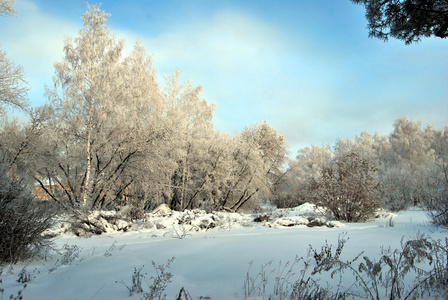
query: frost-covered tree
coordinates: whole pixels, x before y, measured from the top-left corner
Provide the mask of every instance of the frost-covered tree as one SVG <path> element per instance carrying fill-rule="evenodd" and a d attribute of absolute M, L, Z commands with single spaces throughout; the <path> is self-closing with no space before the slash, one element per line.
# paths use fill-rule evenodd
<path fill-rule="evenodd" d="M 389 138 L 392 151 L 393 152 L 389 164 L 385 167 L 386 171 L 385 173 L 394 174 L 401 177 L 400 173 L 406 173 L 409 180 L 411 188 L 409 191 L 410 198 L 405 201 L 415 205 L 431 197 L 427 187 L 427 172 L 429 167 L 433 160 L 433 152 L 431 149 L 431 143 L 430 128 L 423 130 L 421 127 L 421 122 L 417 122 L 406 118 L 398 118 L 394 124 L 394 129 Z M 400 171 L 398 173 L 394 171 L 392 173 L 387 171 L 387 168 L 393 168 Z M 396 188 L 403 190 L 405 187 L 396 186 Z M 406 190 L 410 187 L 406 182 Z M 399 179 L 395 182 L 404 182 Z"/>
<path fill-rule="evenodd" d="M 27 93 L 29 88 L 28 88 L 24 73 L 22 66 L 16 65 L 7 57 L 6 52 L 0 49 L 0 103 L 2 104 L 0 107 L 0 113 L 4 113 L 5 106 L 13 108 L 18 108 L 24 110 L 28 107 Z"/>
<path fill-rule="evenodd" d="M 373 161 L 377 162 L 377 155 L 375 147 L 375 142 L 374 137 L 364 131 L 360 135 L 356 135 L 354 140 L 350 139 L 338 139 L 334 147 L 334 154 L 336 157 L 345 155 L 351 152 L 355 152 L 363 158 L 367 158 Z"/>
<path fill-rule="evenodd" d="M 230 146 L 229 150 L 230 154 L 227 159 L 230 159 L 229 179 L 226 185 L 220 188 L 223 190 L 222 195 L 218 200 L 219 206 L 229 211 L 236 211 L 247 204 L 256 203 L 260 200 L 260 196 L 265 193 L 269 193 L 269 189 L 271 186 L 271 182 L 268 177 L 264 165 L 264 160 L 260 150 L 260 146 L 256 141 L 245 138 L 243 134 L 233 137 L 232 141 L 229 141 Z"/>
<path fill-rule="evenodd" d="M 373 143 L 373 147 L 376 159 L 380 167 L 384 167 L 385 165 L 390 163 L 393 159 L 393 153 L 391 145 L 387 136 L 385 135 L 380 135 L 376 132 L 373 137 L 374 141 Z"/>
<path fill-rule="evenodd" d="M 33 181 L 31 172 L 34 156 L 33 144 L 36 137 L 33 127 L 26 124 L 23 124 L 16 120 L 9 121 L 8 118 L 0 119 L 0 163 L 7 170 L 8 174 L 11 178 L 19 179 L 22 181 L 22 185 L 30 185 Z"/>
<path fill-rule="evenodd" d="M 26 97 L 29 88 L 28 88 L 24 73 L 22 66 L 14 64 L 7 56 L 6 52 L 0 48 L 0 102 L 3 106 L 0 106 L 0 113 L 4 113 L 4 107 L 5 105 L 10 107 L 23 109 L 27 108 L 28 104 Z M 0 16 L 11 16 L 17 13 L 14 9 L 15 0 L 0 0 Z"/>
<path fill-rule="evenodd" d="M 195 206 L 196 199 L 199 193 L 198 190 L 203 183 L 204 162 L 207 158 L 208 141 L 213 140 L 214 131 L 212 121 L 214 105 L 208 103 L 201 95 L 202 87 L 194 87 L 190 82 L 180 83 L 180 72 L 176 72 L 166 77 L 166 85 L 163 94 L 163 113 L 165 126 L 170 129 L 168 148 L 165 149 L 166 155 L 165 159 L 171 163 L 171 168 L 167 168 L 166 181 L 162 183 L 168 187 L 164 196 L 169 204 L 172 208 L 182 210 L 188 207 Z"/>
<path fill-rule="evenodd" d="M 88 11 L 82 16 L 84 27 L 76 38 L 66 38 L 64 49 L 64 60 L 55 64 L 54 89 L 46 89 L 52 105 L 40 110 L 41 115 L 36 119 L 41 125 L 44 142 L 41 148 L 41 157 L 52 156 L 51 160 L 42 160 L 36 178 L 42 187 L 58 202 L 60 197 L 45 187 L 55 185 L 62 187 L 65 204 L 87 209 L 108 207 L 123 198 L 135 178 L 132 170 L 143 161 L 143 154 L 155 139 L 159 139 L 163 134 L 160 123 L 162 97 L 159 90 L 155 71 L 152 67 L 152 58 L 147 56 L 142 45 L 137 43 L 132 53 L 126 58 L 122 58 L 123 41 L 117 42 L 106 23 L 109 15 L 100 10 L 98 6 L 88 6 Z"/>
<path fill-rule="evenodd" d="M 394 129 L 389 138 L 391 145 L 399 164 L 408 164 L 410 168 L 414 170 L 418 168 L 419 165 L 424 164 L 429 160 L 431 155 L 429 151 L 431 142 L 429 138 L 421 128 L 421 122 L 418 122 L 404 118 L 398 118 L 394 123 Z"/>
<path fill-rule="evenodd" d="M 267 197 L 272 191 L 274 185 L 280 179 L 278 171 L 282 160 L 281 153 L 285 153 L 286 149 L 280 135 L 266 124 L 248 127 L 240 134 L 236 136 L 231 136 L 215 131 L 206 131 L 203 123 L 201 134 L 194 139 L 190 138 L 186 148 L 180 148 L 176 151 L 167 152 L 168 156 L 178 157 L 178 161 L 169 178 L 171 178 L 170 184 L 172 201 L 167 203 L 178 203 L 175 208 L 179 209 L 179 203 L 184 203 L 183 208 L 201 208 L 207 210 L 220 210 L 235 211 L 256 206 L 263 197 Z M 183 202 L 179 201 L 179 196 L 183 196 Z M 278 139 L 275 143 L 272 139 Z M 184 165 L 187 169 L 183 169 Z"/>
<path fill-rule="evenodd" d="M 29 104 L 26 97 L 29 89 L 27 84 L 22 66 L 14 64 L 7 56 L 7 54 L 4 50 L 0 49 L 0 113 L 4 113 L 5 106 L 25 110 Z M 17 13 L 14 9 L 15 0 L 0 0 L 0 16 L 11 16 Z"/>
<path fill-rule="evenodd" d="M 244 139 L 250 142 L 253 142 L 257 144 L 260 153 L 264 162 L 264 167 L 266 174 L 274 187 L 281 181 L 284 174 L 284 164 L 286 160 L 287 150 L 287 145 L 282 135 L 279 134 L 276 129 L 268 125 L 265 120 L 264 122 L 251 127 L 247 127 L 241 134 Z"/>
<path fill-rule="evenodd" d="M 272 127 L 265 122 L 247 127 L 241 132 L 235 157 L 237 163 L 237 185 L 239 193 L 234 193 L 233 205 L 227 205 L 230 210 L 235 211 L 243 207 L 249 203 L 271 198 L 282 181 L 284 177 L 284 164 L 286 160 L 287 146 L 282 135 L 281 135 Z"/>
<path fill-rule="evenodd" d="M 323 144 L 322 146 L 314 145 L 299 149 L 298 154 L 295 160 L 290 161 L 286 174 L 287 181 L 283 185 L 284 190 L 282 191 L 280 197 L 275 200 L 276 206 L 285 207 L 291 207 L 299 205 L 312 200 L 308 188 L 309 181 L 320 176 L 321 169 L 329 164 L 332 159 L 333 154 L 329 145 Z"/>
<path fill-rule="evenodd" d="M 312 178 L 319 175 L 320 172 L 323 167 L 328 165 L 331 160 L 333 156 L 329 145 L 323 144 L 322 146 L 314 145 L 300 149 L 298 154 L 296 158 L 299 166 L 299 176 L 307 179 Z"/>
<path fill-rule="evenodd" d="M 117 90 L 121 84 L 116 82 L 117 71 L 116 67 L 121 56 L 124 43 L 121 41 L 117 43 L 106 25 L 108 14 L 100 10 L 98 6 L 88 6 L 89 11 L 81 16 L 85 27 L 79 31 L 79 36 L 74 39 L 70 38 L 65 40 L 64 51 L 64 58 L 62 62 L 55 63 L 55 74 L 54 78 L 55 90 L 46 90 L 60 120 L 66 122 L 72 132 L 77 134 L 83 145 L 82 150 L 85 160 L 85 164 L 82 181 L 83 181 L 81 207 L 91 205 L 92 179 L 93 142 L 95 144 L 94 132 L 103 124 L 104 116 L 112 107 L 104 107 L 116 95 L 111 95 L 112 91 Z"/>
<path fill-rule="evenodd" d="M 14 10 L 15 0 L 0 0 L 0 15 L 9 16 L 15 15 L 17 12 Z"/>
<path fill-rule="evenodd" d="M 412 177 L 406 168 L 396 165 L 388 166 L 380 168 L 379 180 L 381 181 L 383 190 L 383 195 L 385 202 L 384 207 L 393 211 L 398 211 L 403 210 L 413 205 L 413 190 L 414 190 Z"/>

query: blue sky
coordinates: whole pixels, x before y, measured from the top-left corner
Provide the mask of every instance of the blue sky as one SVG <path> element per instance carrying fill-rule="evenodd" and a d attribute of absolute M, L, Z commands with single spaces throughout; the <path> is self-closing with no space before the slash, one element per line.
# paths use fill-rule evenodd
<path fill-rule="evenodd" d="M 203 87 L 203 97 L 216 104 L 214 123 L 216 129 L 233 134 L 242 130 L 246 126 L 265 120 L 285 136 L 293 156 L 300 147 L 324 143 L 333 144 L 339 138 L 352 138 L 363 130 L 371 133 L 390 134 L 395 118 L 405 116 L 439 128 L 448 125 L 448 40 L 432 38 L 424 39 L 418 44 L 407 46 L 401 41 L 391 40 L 386 43 L 368 37 L 364 8 L 347 0 L 259 1 L 167 0 L 150 1 L 140 0 L 102 0 L 102 9 L 111 14 L 108 23 L 119 39 L 125 39 L 127 52 L 139 38 L 148 52 L 154 56 L 154 66 L 162 73 L 169 73 L 177 69 L 182 70 L 183 78 Z M 64 37 L 76 35 L 83 25 L 80 17 L 86 10 L 86 1 L 16 0 L 17 17 L 0 18 L 0 45 L 14 62 L 23 66 L 31 88 L 29 95 L 32 106 L 44 104 L 44 84 L 52 85 L 53 63 L 61 60 Z"/>

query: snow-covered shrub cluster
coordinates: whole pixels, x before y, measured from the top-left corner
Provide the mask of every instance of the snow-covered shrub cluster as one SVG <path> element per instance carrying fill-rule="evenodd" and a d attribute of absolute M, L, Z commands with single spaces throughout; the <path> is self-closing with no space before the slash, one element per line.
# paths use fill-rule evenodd
<path fill-rule="evenodd" d="M 108 232 L 121 231 L 127 231 L 131 225 L 130 222 L 123 220 L 121 215 L 120 215 L 115 211 L 94 211 L 89 213 L 80 215 L 75 217 L 71 220 L 71 229 L 76 235 L 80 236 L 88 234 L 100 234 Z"/>
<path fill-rule="evenodd" d="M 47 230 L 46 234 L 53 236 L 66 232 L 81 236 L 87 236 L 120 231 L 124 232 L 131 231 L 138 231 L 142 229 L 154 231 L 155 235 L 173 236 L 179 238 L 184 238 L 193 232 L 206 231 L 214 229 L 227 230 L 245 227 L 265 226 L 275 228 L 298 226 L 302 225 L 309 227 L 321 226 L 328 227 L 341 227 L 343 224 L 331 218 L 327 210 L 310 203 L 306 203 L 298 207 L 286 209 L 270 209 L 266 212 L 252 213 L 208 212 L 199 209 L 187 210 L 181 212 L 172 210 L 166 205 L 161 205 L 151 212 L 143 214 L 138 221 L 130 218 L 125 207 L 122 211 L 95 211 L 74 217 L 68 221 L 62 217 L 52 228 Z"/>
<path fill-rule="evenodd" d="M 376 210 L 380 208 L 381 185 L 374 179 L 377 169 L 370 159 L 362 158 L 354 152 L 350 152 L 337 159 L 329 166 L 323 168 L 321 174 L 316 178 L 310 180 L 309 190 L 314 202 L 328 209 L 336 219 L 349 222 L 355 222 L 364 221 L 371 218 Z"/>
<path fill-rule="evenodd" d="M 322 207 L 317 206 L 309 203 L 305 203 L 297 207 L 286 209 L 277 209 L 273 211 L 268 214 L 261 214 L 261 219 L 266 219 L 266 215 L 270 217 L 265 224 L 270 227 L 290 227 L 295 226 L 304 225 L 308 227 L 318 227 L 322 226 L 327 227 L 341 227 L 344 225 L 330 216 L 329 211 Z M 260 215 L 254 220 L 260 219 Z"/>

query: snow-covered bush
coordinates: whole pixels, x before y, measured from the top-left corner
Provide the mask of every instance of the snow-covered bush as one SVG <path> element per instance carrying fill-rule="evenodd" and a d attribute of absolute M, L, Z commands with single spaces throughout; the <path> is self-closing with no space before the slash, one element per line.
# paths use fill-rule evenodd
<path fill-rule="evenodd" d="M 130 222 L 125 221 L 121 215 L 115 211 L 95 211 L 90 213 L 77 215 L 72 217 L 71 224 L 71 228 L 72 232 L 79 236 L 87 236 L 93 234 L 99 235 L 103 233 L 115 231 L 122 231 L 126 232 L 131 226 Z"/>
<path fill-rule="evenodd" d="M 323 206 L 331 212 L 337 220 L 352 222 L 356 222 L 363 221 L 372 217 L 374 213 L 380 206 L 379 198 L 381 193 L 381 185 L 376 181 L 374 176 L 377 170 L 373 163 L 370 159 L 360 157 L 357 153 L 352 152 L 337 159 L 322 169 L 321 176 L 310 179 L 309 189 L 316 204 Z"/>
<path fill-rule="evenodd" d="M 124 207 L 120 209 L 120 212 L 127 218 L 131 221 L 142 220 L 144 220 L 146 217 L 146 212 L 143 207 L 134 205 L 129 205 L 131 206 Z"/>
<path fill-rule="evenodd" d="M 0 263 L 14 263 L 31 258 L 50 245 L 49 236 L 43 233 L 52 226 L 52 218 L 48 212 L 48 209 L 36 202 L 30 192 L 23 186 L 19 180 L 9 178 L 4 168 L 0 168 Z"/>

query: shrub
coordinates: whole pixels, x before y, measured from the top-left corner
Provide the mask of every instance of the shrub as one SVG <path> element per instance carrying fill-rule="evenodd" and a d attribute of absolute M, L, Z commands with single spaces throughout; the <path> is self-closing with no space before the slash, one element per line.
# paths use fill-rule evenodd
<path fill-rule="evenodd" d="M 439 198 L 434 199 L 426 206 L 429 210 L 429 214 L 432 221 L 436 225 L 448 227 L 448 191 L 445 191 L 444 195 L 443 195 Z"/>
<path fill-rule="evenodd" d="M 438 171 L 435 176 L 433 176 L 436 182 L 436 187 L 432 193 L 433 197 L 425 202 L 425 206 L 428 210 L 433 223 L 437 225 L 448 227 L 448 159 L 444 158 L 438 166 Z"/>
<path fill-rule="evenodd" d="M 374 176 L 377 170 L 372 161 L 368 159 L 359 157 L 354 151 L 339 158 L 334 162 L 327 166 L 323 167 L 321 174 L 318 178 L 311 178 L 309 185 L 309 189 L 316 204 L 323 206 L 331 212 L 337 220 L 352 222 L 356 222 L 363 221 L 372 217 L 374 212 L 380 207 L 379 198 L 381 194 L 381 185 L 375 180 Z"/>
<path fill-rule="evenodd" d="M 2 167 L 0 170 L 0 263 L 13 263 L 31 258 L 50 245 L 49 237 L 43 233 L 53 225 L 53 220 L 45 206 L 42 206 L 35 202 L 31 193 L 22 185 L 21 180 L 10 179 Z"/>
<path fill-rule="evenodd" d="M 152 265 L 156 272 L 156 276 L 151 276 L 152 283 L 149 287 L 149 292 L 147 293 L 145 292 L 142 299 L 147 300 L 162 299 L 166 299 L 166 297 L 163 293 L 167 287 L 169 283 L 171 283 L 173 275 L 168 270 L 175 258 L 168 259 L 167 264 L 156 265 L 154 261 L 152 261 Z"/>
<path fill-rule="evenodd" d="M 126 209 L 124 209 L 124 214 L 130 221 L 143 220 L 146 218 L 146 212 L 143 207 L 133 205 Z"/>
<path fill-rule="evenodd" d="M 122 281 L 120 282 L 128 289 L 130 297 L 135 293 L 143 293 L 142 299 L 147 300 L 166 299 L 164 292 L 168 285 L 172 280 L 173 275 L 168 270 L 175 258 L 168 259 L 166 264 L 157 265 L 153 260 L 152 265 L 156 273 L 154 276 L 151 276 L 152 283 L 149 287 L 149 292 L 144 292 L 142 285 L 142 281 L 145 277 L 146 273 L 142 274 L 143 265 L 140 269 L 134 268 L 134 272 L 132 276 L 132 286 L 130 287 Z M 191 298 L 184 288 L 182 288 L 179 293 L 178 299 L 185 299 L 190 300 Z"/>

